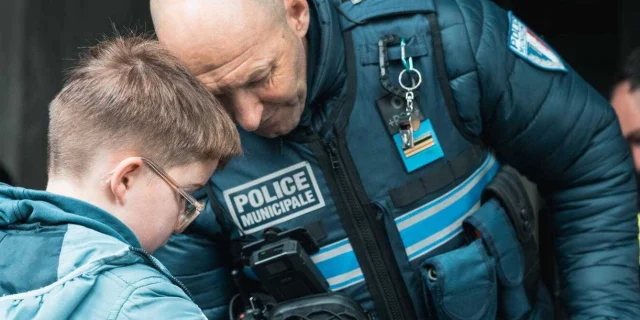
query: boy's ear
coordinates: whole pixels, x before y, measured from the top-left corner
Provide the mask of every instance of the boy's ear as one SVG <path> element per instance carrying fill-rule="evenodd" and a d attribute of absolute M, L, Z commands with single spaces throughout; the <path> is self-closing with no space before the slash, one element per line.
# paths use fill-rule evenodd
<path fill-rule="evenodd" d="M 113 172 L 110 182 L 110 188 L 116 200 L 120 204 L 124 204 L 126 201 L 128 192 L 135 183 L 140 183 L 142 170 L 141 169 L 144 164 L 141 158 L 137 157 L 130 157 L 120 162 Z"/>

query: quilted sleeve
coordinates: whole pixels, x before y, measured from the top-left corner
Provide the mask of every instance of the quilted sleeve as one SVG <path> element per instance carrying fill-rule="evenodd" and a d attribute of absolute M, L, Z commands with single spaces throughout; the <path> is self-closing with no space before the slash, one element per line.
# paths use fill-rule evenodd
<path fill-rule="evenodd" d="M 601 96 L 537 37 L 524 25 L 518 24 L 518 20 L 489 1 L 443 0 L 439 9 L 447 69 L 459 114 L 467 133 L 480 137 L 494 149 L 499 158 L 536 182 L 553 212 L 553 224 L 540 228 L 551 228 L 556 238 L 555 247 L 565 300 L 572 319 L 640 319 L 640 295 L 638 257 L 638 234 L 635 179 L 630 155 L 614 113 L 606 100 Z"/>

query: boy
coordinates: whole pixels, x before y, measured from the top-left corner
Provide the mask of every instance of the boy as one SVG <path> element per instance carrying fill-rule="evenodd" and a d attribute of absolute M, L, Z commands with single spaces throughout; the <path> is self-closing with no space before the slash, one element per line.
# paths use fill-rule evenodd
<path fill-rule="evenodd" d="M 180 233 L 196 218 L 204 207 L 189 194 L 204 185 L 217 167 L 241 151 L 239 136 L 232 121 L 212 95 L 182 65 L 156 42 L 139 37 L 112 39 L 90 49 L 71 73 L 65 86 L 50 105 L 49 150 L 49 180 L 46 191 L 29 190 L 0 184 L 0 319 L 142 319 L 204 319 L 201 310 L 192 302 L 186 289 L 150 254 L 165 243 L 173 232 Z"/>

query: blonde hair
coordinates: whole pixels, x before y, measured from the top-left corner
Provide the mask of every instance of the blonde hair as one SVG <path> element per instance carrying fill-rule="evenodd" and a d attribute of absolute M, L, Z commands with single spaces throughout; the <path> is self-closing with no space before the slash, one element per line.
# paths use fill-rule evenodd
<path fill-rule="evenodd" d="M 231 157 L 241 152 L 240 138 L 235 125 L 218 101 L 188 70 L 180 61 L 163 48 L 160 43 L 143 36 L 119 37 L 101 43 L 89 49 L 69 75 L 64 87 L 51 103 L 48 140 L 49 152 L 49 172 L 56 174 L 69 174 L 78 178 L 83 175 L 96 151 L 105 149 L 110 152 L 123 151 L 132 151 L 168 167 L 201 161 L 220 159 L 220 165 L 224 165 Z"/>

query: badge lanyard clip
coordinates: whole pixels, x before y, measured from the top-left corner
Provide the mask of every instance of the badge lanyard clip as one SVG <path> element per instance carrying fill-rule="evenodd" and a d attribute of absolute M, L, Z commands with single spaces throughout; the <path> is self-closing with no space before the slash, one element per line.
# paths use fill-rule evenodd
<path fill-rule="evenodd" d="M 413 91 L 417 89 L 421 84 L 422 80 L 421 73 L 413 67 L 413 61 L 411 56 L 407 60 L 405 49 L 406 43 L 404 37 L 401 40 L 401 56 L 402 62 L 405 68 L 400 72 L 398 79 L 399 84 L 405 91 L 406 108 L 403 116 L 400 117 L 399 126 L 403 149 L 409 149 L 414 147 L 414 130 L 411 118 L 413 114 L 413 102 L 415 98 Z M 406 85 L 403 80 L 404 73 L 408 74 L 411 81 L 411 85 Z M 417 76 L 417 82 L 416 80 L 413 75 Z"/>

